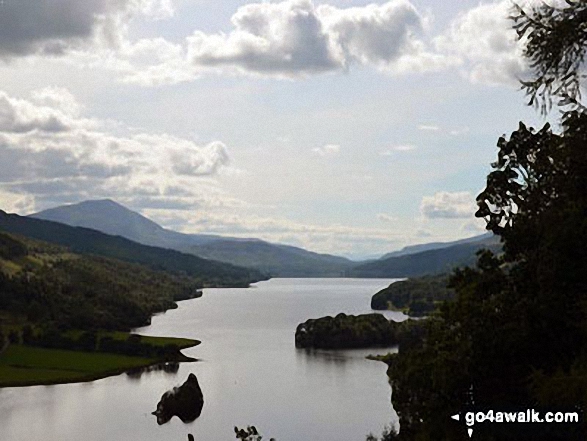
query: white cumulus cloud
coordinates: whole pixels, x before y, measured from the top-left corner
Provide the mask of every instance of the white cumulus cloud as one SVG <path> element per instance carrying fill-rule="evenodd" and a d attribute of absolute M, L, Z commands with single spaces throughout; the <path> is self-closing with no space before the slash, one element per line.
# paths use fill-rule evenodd
<path fill-rule="evenodd" d="M 424 196 L 421 203 L 420 210 L 424 217 L 432 219 L 439 218 L 449 219 L 464 218 L 470 218 L 476 210 L 475 197 L 469 192 L 450 192 L 440 191 L 431 196 Z"/>
<path fill-rule="evenodd" d="M 230 158 L 226 145 L 219 141 L 213 141 L 205 145 L 199 145 L 189 140 L 170 135 L 131 131 L 126 135 L 116 134 L 109 131 L 104 121 L 79 116 L 81 107 L 70 93 L 64 90 L 51 88 L 33 92 L 29 99 L 15 98 L 0 90 L 0 191 L 55 201 L 61 198 L 71 201 L 82 199 L 89 195 L 124 198 L 137 197 L 151 200 L 150 204 L 185 206 L 191 204 L 202 205 L 198 192 L 214 193 L 214 188 L 207 188 L 201 179 L 216 175 L 228 166 Z"/>
<path fill-rule="evenodd" d="M 523 41 L 518 41 L 516 32 L 512 27 L 513 23 L 508 17 L 512 14 L 513 3 L 509 0 L 503 0 L 498 2 L 481 4 L 459 15 L 451 24 L 448 30 L 435 39 L 435 46 L 439 52 L 455 56 L 463 60 L 463 71 L 470 81 L 488 84 L 518 84 L 518 80 L 528 69 L 522 54 L 524 45 Z"/>

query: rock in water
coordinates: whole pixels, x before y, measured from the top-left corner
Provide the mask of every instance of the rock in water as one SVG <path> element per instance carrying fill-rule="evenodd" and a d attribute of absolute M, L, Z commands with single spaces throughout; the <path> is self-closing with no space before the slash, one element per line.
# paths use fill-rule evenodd
<path fill-rule="evenodd" d="M 193 373 L 191 373 L 184 384 L 164 393 L 157 406 L 157 410 L 153 412 L 157 419 L 159 425 L 165 424 L 174 416 L 178 416 L 185 424 L 193 421 L 200 416 L 203 406 L 204 401 L 202 392 L 197 379 Z"/>

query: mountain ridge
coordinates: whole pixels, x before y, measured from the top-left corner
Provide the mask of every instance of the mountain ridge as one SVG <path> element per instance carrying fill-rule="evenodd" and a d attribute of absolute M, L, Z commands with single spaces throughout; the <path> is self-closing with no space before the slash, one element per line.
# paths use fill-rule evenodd
<path fill-rule="evenodd" d="M 200 279 L 205 286 L 247 286 L 253 282 L 261 280 L 266 277 L 258 271 L 220 262 L 205 259 L 192 255 L 173 250 L 141 244 L 120 236 L 109 235 L 94 229 L 70 226 L 62 223 L 13 214 L 0 210 L 0 229 L 12 233 L 35 239 L 68 247 L 74 252 L 81 254 L 93 254 L 128 262 L 142 264 L 152 268 L 175 273 L 183 273 Z"/>
<path fill-rule="evenodd" d="M 117 235 L 147 245 L 171 249 L 203 258 L 259 270 L 274 276 L 287 277 L 338 277 L 356 263 L 343 257 L 317 253 L 289 245 L 276 244 L 253 238 L 238 238 L 206 234 L 186 234 L 164 228 L 146 217 L 110 199 L 84 201 L 79 203 L 61 206 L 31 214 L 29 217 L 63 223 L 67 225 L 94 229 L 107 234 Z"/>

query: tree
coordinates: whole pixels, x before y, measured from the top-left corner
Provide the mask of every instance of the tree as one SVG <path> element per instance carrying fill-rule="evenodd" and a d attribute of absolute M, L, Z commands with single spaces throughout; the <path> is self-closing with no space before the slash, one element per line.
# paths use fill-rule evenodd
<path fill-rule="evenodd" d="M 557 98 L 559 107 L 585 108 L 580 102 L 581 96 L 581 80 L 586 77 L 581 71 L 587 49 L 587 2 L 566 0 L 564 7 L 549 5 L 544 2 L 527 10 L 516 5 L 514 15 L 511 17 L 520 40 L 524 40 L 524 55 L 534 73 L 534 78 L 521 83 L 530 99 L 529 104 L 538 106 L 544 114 L 552 107 L 552 99 Z"/>
<path fill-rule="evenodd" d="M 580 103 L 581 71 L 587 44 L 587 2 L 567 2 L 568 7 L 537 6 L 527 13 L 521 7 L 513 18 L 520 37 L 528 40 L 525 52 L 536 78 L 523 84 L 533 104 L 540 102 L 541 110 L 546 112 L 555 96 L 564 108 L 560 133 L 554 133 L 549 124 L 538 130 L 520 124 L 519 129 L 498 141 L 499 152 L 485 189 L 477 198 L 477 216 L 486 219 L 488 229 L 501 236 L 505 253 L 497 257 L 487 252 L 480 253 L 477 268 L 457 270 L 449 282 L 457 294 L 454 302 L 443 304 L 440 313 L 427 320 L 425 336 L 407 348 L 401 346 L 398 355 L 392 359 L 390 370 L 394 405 L 400 417 L 400 439 L 457 439 L 462 435 L 451 421 L 449 416 L 472 406 L 484 408 L 546 406 L 553 408 L 564 406 L 587 407 L 587 212 L 587 111 Z M 477 439 L 583 439 L 586 427 L 584 423 L 573 427 L 552 431 L 544 425 L 539 432 L 503 433 L 477 433 Z"/>
<path fill-rule="evenodd" d="M 236 439 L 239 439 L 243 441 L 261 441 L 263 437 L 259 434 L 255 426 L 249 426 L 245 429 L 241 429 L 235 426 L 234 428 Z M 275 439 L 271 437 L 270 441 L 275 441 Z"/>

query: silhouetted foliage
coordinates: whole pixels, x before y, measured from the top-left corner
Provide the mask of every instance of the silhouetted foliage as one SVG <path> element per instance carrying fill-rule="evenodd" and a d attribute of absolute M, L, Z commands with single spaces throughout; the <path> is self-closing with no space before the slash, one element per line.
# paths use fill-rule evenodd
<path fill-rule="evenodd" d="M 377 438 L 374 434 L 370 434 L 366 437 L 366 441 L 393 441 L 398 439 L 398 433 L 394 427 L 388 426 L 383 431 L 380 438 Z"/>
<path fill-rule="evenodd" d="M 449 283 L 456 293 L 455 301 L 444 303 L 439 314 L 427 319 L 425 334 L 409 347 L 400 346 L 398 355 L 389 359 L 394 405 L 400 417 L 400 439 L 461 439 L 465 436 L 463 427 L 450 420 L 450 416 L 467 409 L 524 409 L 528 408 L 573 409 L 581 414 L 587 405 L 587 218 L 587 115 L 578 101 L 582 66 L 587 45 L 587 2 L 568 2 L 564 9 L 540 4 L 527 13 L 520 9 L 514 18 L 519 35 L 529 39 L 525 53 L 535 73 L 535 80 L 523 84 L 533 101 L 540 98 L 543 112 L 547 110 L 553 96 L 562 97 L 559 105 L 572 107 L 563 113 L 561 134 L 554 133 L 548 124 L 538 131 L 523 124 L 508 138 L 500 137 L 498 157 L 487 179 L 487 187 L 477 198 L 479 209 L 475 215 L 486 219 L 488 228 L 502 237 L 505 253 L 499 257 L 485 251 L 479 255 L 477 267 L 455 271 Z M 475 438 L 487 440 L 583 440 L 587 429 L 584 417 L 580 423 L 568 426 L 522 424 L 521 431 L 510 425 L 491 425 L 491 430 L 476 430 Z"/>
<path fill-rule="evenodd" d="M 478 196 L 479 216 L 487 219 L 489 228 L 504 239 L 504 255 L 497 257 L 487 251 L 480 253 L 477 268 L 457 270 L 449 282 L 457 294 L 455 301 L 443 304 L 439 315 L 428 320 L 425 337 L 408 349 L 400 345 L 399 355 L 393 359 L 390 371 L 394 404 L 401 419 L 401 439 L 453 439 L 462 428 L 450 423 L 450 416 L 473 404 L 481 408 L 511 408 L 577 406 L 584 407 L 587 403 L 587 271 L 587 173 L 587 116 L 576 112 L 566 114 L 561 135 L 553 134 L 548 126 L 537 132 L 522 126 L 508 139 L 500 138 L 498 159 L 488 177 L 487 188 Z M 579 439 L 574 431 L 559 429 L 559 438 L 547 431 L 540 434 L 532 433 L 532 439 Z M 517 432 L 509 438 L 505 434 L 491 439 L 520 439 Z M 585 430 L 577 425 L 576 430 Z"/>
<path fill-rule="evenodd" d="M 529 62 L 535 77 L 521 83 L 529 98 L 529 104 L 537 106 L 544 114 L 551 109 L 553 97 L 559 106 L 576 110 L 584 107 L 580 102 L 580 86 L 585 74 L 581 71 L 587 48 L 587 3 L 583 1 L 573 1 L 567 0 L 564 6 L 558 5 L 554 6 L 543 2 L 527 7 L 516 6 L 512 18 L 519 38 L 524 40 L 524 54 Z"/>
<path fill-rule="evenodd" d="M 234 430 L 236 435 L 236 439 L 239 439 L 243 441 L 261 441 L 263 437 L 259 434 L 255 426 L 249 426 L 245 429 L 241 429 L 235 426 Z M 272 437 L 269 441 L 276 441 Z"/>

